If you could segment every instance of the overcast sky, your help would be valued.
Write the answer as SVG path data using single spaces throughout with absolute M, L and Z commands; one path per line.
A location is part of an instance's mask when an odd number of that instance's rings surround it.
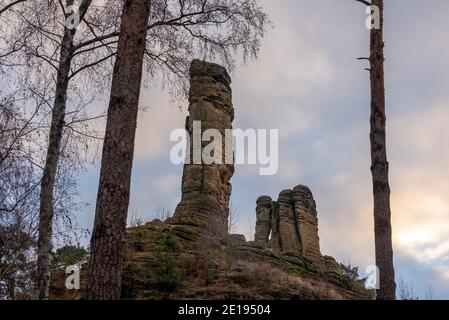
M 276 176 L 258 176 L 258 166 L 237 166 L 232 182 L 233 186 L 232 202 L 239 212 L 239 220 L 236 232 L 252 237 L 255 220 L 255 201 L 261 194 L 276 197 L 281 190 L 303 184 L 310 186 L 317 203 L 322 253 L 359 266 L 363 270 L 374 262 L 374 247 L 369 142 L 369 73 L 363 69 L 368 66 L 355 58 L 368 55 L 369 32 L 364 26 L 366 17 L 363 5 L 350 0 L 259 0 L 276 27 L 265 36 L 258 61 L 237 68 L 232 75 L 233 98 L 236 116 L 234 128 L 279 129 L 279 170 Z M 396 278 L 414 286 L 416 295 L 426 299 L 429 286 L 433 289 L 433 298 L 449 298 L 449 141 L 448 137 L 449 109 L 449 2 L 445 0 L 387 0 L 385 7 L 386 69 L 388 149 L 391 171 L 392 206 Z M 150 108 L 139 117 L 130 209 L 145 220 L 151 220 L 161 208 L 174 209 L 180 198 L 182 167 L 172 165 L 169 160 L 171 130 L 184 127 L 187 107 L 185 101 L 181 112 L 166 92 L 155 89 L 144 89 L 141 104 Z M 98 167 L 91 167 L 81 181 L 81 200 L 92 204 L 79 216 L 82 226 L 92 227 L 99 172 Z

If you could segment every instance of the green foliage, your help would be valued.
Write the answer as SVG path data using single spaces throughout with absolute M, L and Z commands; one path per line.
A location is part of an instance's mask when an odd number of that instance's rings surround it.
M 53 252 L 53 267 L 65 267 L 78 264 L 83 264 L 87 262 L 89 257 L 89 253 L 87 249 L 83 247 L 75 246 L 63 246 L 65 247 L 58 248 L 54 254 Z
M 174 291 L 181 285 L 183 281 L 183 277 L 182 273 L 178 264 L 174 259 L 172 255 L 179 247 L 179 242 L 176 236 L 170 231 L 169 231 L 164 234 L 161 243 L 161 252 L 157 255 L 156 264 L 156 274 L 154 284 L 161 290 L 170 292 Z
M 350 264 L 347 265 L 340 263 L 340 267 L 341 267 L 343 271 L 343 275 L 351 280 L 355 282 L 358 282 L 364 285 L 367 279 L 368 278 L 360 278 L 359 271 L 359 267 L 355 266 L 353 266 Z
M 206 285 L 208 285 L 214 282 L 217 278 L 217 268 L 216 266 L 211 264 L 207 264 L 206 266 L 205 275 L 205 281 Z
M 179 249 L 179 241 L 176 235 L 170 230 L 171 231 L 169 231 L 165 233 L 161 242 L 162 249 L 165 251 L 175 251 Z
M 155 280 L 155 284 L 158 288 L 162 290 L 171 292 L 176 290 L 182 283 L 183 279 L 182 275 L 177 264 L 174 260 L 170 255 L 166 253 L 162 253 L 156 267 L 157 267 L 157 271 Z

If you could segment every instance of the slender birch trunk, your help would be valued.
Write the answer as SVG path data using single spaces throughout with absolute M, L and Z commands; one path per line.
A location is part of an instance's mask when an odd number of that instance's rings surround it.
M 60 157 L 60 148 L 63 131 L 67 97 L 67 91 L 69 79 L 69 74 L 73 51 L 73 45 L 74 30 L 65 29 L 62 43 L 59 67 L 57 76 L 56 93 L 52 113 L 52 117 L 46 161 L 41 182 L 40 203 L 38 248 L 37 251 L 38 258 L 37 269 L 37 281 L 38 299 L 43 300 L 48 299 L 48 292 L 50 272 L 50 257 L 52 249 L 52 228 L 54 212 L 53 199 L 58 162 Z
M 36 295 L 37 299 L 44 300 L 48 299 L 52 243 L 52 230 L 54 211 L 54 201 L 53 197 L 54 193 L 56 179 L 57 169 L 61 151 L 61 143 L 65 121 L 67 94 L 70 76 L 70 69 L 74 51 L 74 37 L 76 33 L 76 28 L 69 29 L 65 23 L 64 33 L 61 45 L 60 57 L 57 76 L 55 99 L 53 104 L 51 124 L 45 165 L 41 182 L 40 199 L 40 208 L 39 217 L 37 253 L 38 259 L 37 264 L 36 287 Z M 80 21 L 83 18 L 90 5 L 92 0 L 83 0 L 79 8 Z M 74 0 L 66 0 L 67 7 L 73 5 Z M 68 18 L 68 12 L 65 17 Z

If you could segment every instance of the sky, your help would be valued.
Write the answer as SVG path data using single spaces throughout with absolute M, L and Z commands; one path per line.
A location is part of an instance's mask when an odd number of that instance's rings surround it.
M 276 198 L 281 190 L 304 184 L 310 187 L 317 203 L 322 254 L 334 256 L 339 261 L 359 266 L 362 273 L 367 266 L 374 264 L 374 246 L 369 138 L 369 76 L 366 63 L 355 58 L 368 56 L 369 32 L 365 27 L 366 14 L 364 6 L 352 0 L 259 0 L 260 4 L 270 16 L 274 26 L 264 39 L 258 60 L 237 67 L 231 75 L 235 113 L 234 128 L 279 129 L 279 170 L 275 176 L 260 176 L 255 165 L 238 165 L 231 181 L 233 186 L 232 205 L 239 214 L 235 233 L 244 233 L 249 240 L 254 234 L 256 199 L 263 194 Z M 390 0 L 385 3 L 386 81 L 388 156 L 390 163 L 393 238 L 396 280 L 411 286 L 421 299 L 432 298 L 449 299 L 449 143 L 447 131 L 449 108 L 449 42 L 447 35 L 449 28 L 449 2 L 445 0 Z M 171 130 L 184 127 L 188 102 L 182 102 L 182 108 L 172 101 L 169 94 L 155 86 L 142 90 L 141 104 L 149 109 L 139 115 L 129 212 L 146 221 L 156 218 L 163 209 L 173 212 L 180 199 L 182 167 L 170 164 L 169 156 L 172 145 L 169 140 Z M 92 204 L 78 214 L 81 226 L 92 228 L 99 173 L 98 162 L 80 180 L 80 200 Z

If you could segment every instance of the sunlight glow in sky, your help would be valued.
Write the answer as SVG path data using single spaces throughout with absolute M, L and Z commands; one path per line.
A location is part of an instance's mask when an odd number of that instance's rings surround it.
M 262 0 L 261 4 L 270 15 L 275 27 L 264 40 L 259 60 L 237 68 L 232 75 L 236 128 L 279 129 L 279 173 L 270 177 L 258 176 L 258 166 L 237 166 L 233 180 L 233 204 L 239 211 L 238 233 L 251 237 L 255 222 L 255 203 L 258 196 L 266 194 L 275 197 L 283 189 L 306 183 L 311 189 L 317 202 L 322 253 L 334 256 L 340 261 L 359 265 L 362 270 L 374 263 L 372 200 L 369 148 L 369 80 L 364 64 L 355 58 L 368 55 L 369 33 L 364 26 L 366 16 L 364 7 L 354 1 L 314 0 Z M 447 134 L 449 107 L 449 42 L 446 37 L 449 27 L 449 2 L 437 0 L 390 0 L 385 3 L 386 72 L 388 135 L 388 154 L 390 162 L 395 263 L 397 277 L 413 284 L 416 292 L 423 297 L 428 287 L 433 287 L 435 298 L 449 298 L 449 140 Z M 165 207 L 173 211 L 180 198 L 182 167 L 171 166 L 169 159 L 171 130 L 184 127 L 187 108 L 185 101 L 180 112 L 167 93 L 151 87 L 143 91 L 141 104 L 150 108 L 139 117 L 130 211 L 136 211 L 145 221 L 156 217 L 158 208 Z M 92 226 L 99 169 L 91 168 L 81 183 L 82 199 L 93 204 L 79 217 L 83 225 Z

